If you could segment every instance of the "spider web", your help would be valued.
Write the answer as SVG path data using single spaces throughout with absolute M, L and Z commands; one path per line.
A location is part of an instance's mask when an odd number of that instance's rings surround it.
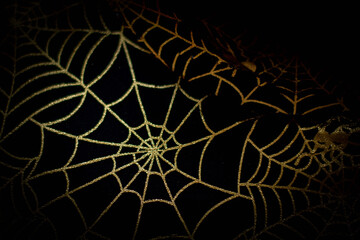
M 298 223 L 305 222 L 305 228 L 313 230 L 309 236 L 328 236 L 332 228 L 339 225 L 350 226 L 345 232 L 349 234 L 349 238 L 357 236 L 358 202 L 347 188 L 358 185 L 358 155 L 350 153 L 337 145 L 329 137 L 325 143 L 318 137 L 324 129 L 315 124 L 301 124 L 301 119 L 287 116 L 310 115 L 325 110 L 336 111 L 344 107 L 298 59 L 280 60 L 267 55 L 251 60 L 257 69 L 234 67 L 212 42 L 208 43 L 191 31 L 175 16 L 164 14 L 159 8 L 125 1 L 117 5 L 121 20 L 99 13 L 97 7 L 80 3 L 64 4 L 55 8 L 42 3 L 27 1 L 8 5 L 7 10 L 14 16 L 9 20 L 12 27 L 3 46 L 1 72 L 5 77 L 1 89 L 1 155 L 2 207 L 5 218 L 11 219 L 9 228 L 16 230 L 15 239 L 29 235 L 34 238 L 48 234 L 57 239 L 115 239 L 172 238 L 203 239 L 210 236 L 225 239 L 283 238 L 288 233 L 306 238 Z M 247 62 L 246 51 L 242 49 L 242 55 Z M 338 215 L 345 219 L 337 222 Z M 310 104 L 300 104 L 311 99 Z

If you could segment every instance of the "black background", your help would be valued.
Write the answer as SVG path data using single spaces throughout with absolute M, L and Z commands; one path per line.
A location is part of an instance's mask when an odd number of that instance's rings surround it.
M 356 6 L 340 5 L 336 2 L 329 2 L 324 5 L 315 5 L 304 2 L 296 2 L 292 1 L 288 4 L 268 2 L 259 2 L 253 1 L 249 2 L 222 0 L 218 1 L 188 0 L 164 0 L 160 3 L 178 14 L 180 19 L 188 19 L 190 22 L 202 19 L 210 18 L 213 22 L 227 26 L 227 30 L 230 34 L 234 35 L 246 28 L 249 32 L 263 41 L 275 46 L 281 46 L 291 56 L 297 55 L 317 70 L 322 70 L 335 81 L 343 84 L 344 92 L 348 92 L 354 99 L 357 95 L 358 78 L 356 61 L 358 57 L 355 55 L 357 30 L 355 21 L 356 17 Z

